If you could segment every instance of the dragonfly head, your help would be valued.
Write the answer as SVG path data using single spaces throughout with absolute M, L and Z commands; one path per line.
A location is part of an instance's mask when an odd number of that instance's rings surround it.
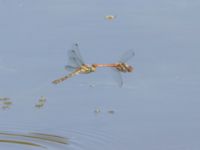
M 131 65 L 125 64 L 123 65 L 125 65 L 128 72 L 132 72 L 134 69 Z
M 134 68 L 131 66 L 129 66 L 128 69 L 129 72 L 133 72 Z

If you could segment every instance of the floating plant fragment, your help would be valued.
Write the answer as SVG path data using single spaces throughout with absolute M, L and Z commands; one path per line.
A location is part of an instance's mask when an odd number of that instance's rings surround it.
M 8 97 L 0 97 L 0 101 L 6 101 L 11 99 Z
M 111 21 L 115 19 L 116 19 L 117 16 L 115 15 L 109 15 L 105 16 L 105 19 Z
M 12 102 L 10 101 L 4 101 L 3 104 L 8 106 L 12 105 Z
M 9 109 L 11 107 L 8 105 L 3 105 L 1 108 L 4 110 Z
M 41 96 L 37 103 L 35 105 L 36 108 L 40 108 L 44 106 L 46 102 L 46 98 L 43 96 Z
M 5 110 L 10 108 L 12 104 L 12 100 L 11 102 L 10 98 L 6 97 L 0 97 L 0 104 L 2 109 Z

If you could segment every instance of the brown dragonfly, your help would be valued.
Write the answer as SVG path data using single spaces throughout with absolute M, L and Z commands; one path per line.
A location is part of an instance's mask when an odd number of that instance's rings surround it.
M 109 64 L 94 64 L 88 65 L 90 64 L 85 64 L 80 53 L 78 43 L 74 44 L 72 49 L 68 51 L 68 65 L 65 66 L 65 69 L 69 71 L 71 70 L 72 72 L 67 75 L 57 79 L 52 82 L 52 83 L 57 84 L 62 82 L 67 79 L 79 74 L 88 74 L 96 71 L 97 67 L 110 67 L 115 73 L 115 75 L 120 87 L 123 85 L 123 81 L 120 72 L 127 73 L 127 72 L 131 72 L 135 69 L 132 66 L 127 64 L 126 62 L 131 59 L 134 55 L 134 54 L 133 50 L 130 50 L 125 53 L 117 63 Z
M 67 79 L 79 74 L 88 74 L 96 71 L 96 67 L 92 66 L 94 65 L 85 64 L 80 53 L 78 44 L 76 44 L 78 43 L 74 44 L 72 49 L 68 51 L 68 65 L 65 66 L 65 69 L 69 71 L 73 71 L 67 75 L 57 79 L 52 82 L 52 83 L 57 84 L 62 82 Z
M 129 61 L 134 55 L 135 57 L 135 54 L 133 50 L 128 50 L 130 51 L 125 52 L 121 57 L 119 61 L 117 63 L 107 64 L 93 64 L 93 66 L 97 68 L 98 67 L 109 67 L 113 70 L 114 74 L 114 76 L 120 87 L 124 86 L 123 85 L 123 80 L 121 74 L 122 73 L 129 73 L 134 71 L 134 67 L 128 64 L 127 65 L 127 61 Z

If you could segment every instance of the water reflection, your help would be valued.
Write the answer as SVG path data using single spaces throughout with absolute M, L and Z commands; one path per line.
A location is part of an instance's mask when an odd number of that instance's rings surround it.
M 10 140 L 0 140 L 1 143 L 6 143 L 15 144 L 19 144 L 31 146 L 45 148 L 46 150 L 46 148 L 40 145 L 29 142 L 24 141 Z
M 3 143 L 26 146 L 31 147 L 37 147 L 45 149 L 49 149 L 53 147 L 54 147 L 57 149 L 56 147 L 58 147 L 69 144 L 69 142 L 67 138 L 60 136 L 50 134 L 38 133 L 34 132 L 24 133 L 6 132 L 2 131 L 0 133 L 0 143 Z M 60 147 L 59 149 L 61 149 Z
M 77 126 L 73 128 L 67 129 L 64 127 L 59 128 L 59 130 L 52 128 L 42 127 L 37 126 L 39 127 L 34 126 L 28 127 L 30 125 L 26 124 L 27 125 L 21 124 L 21 125 L 16 123 L 14 128 L 13 125 L 9 124 L 4 124 L 6 125 L 0 127 L 1 131 L 0 132 L 0 149 L 10 149 L 8 148 L 13 147 L 16 149 L 36 150 L 40 149 L 55 150 L 64 150 L 68 149 L 71 150 L 75 150 L 98 149 L 104 145 L 106 145 L 113 142 L 113 138 L 107 131 L 101 130 L 91 127 L 86 128 L 86 127 L 82 128 Z M 19 126 L 20 127 L 16 129 L 16 125 L 17 127 Z M 24 131 L 23 128 L 27 128 Z M 9 128 L 11 130 L 6 130 Z M 64 136 L 67 135 L 67 138 Z M 51 133 L 48 131 L 52 131 Z M 6 146 L 6 148 L 3 147 Z
M 75 150 L 80 150 L 97 149 L 104 149 L 104 146 L 108 145 L 108 143 L 113 143 L 114 136 L 113 138 L 107 131 L 101 130 L 91 127 L 86 128 L 88 127 L 81 128 L 81 127 L 78 129 L 71 129 L 69 130 L 63 129 L 64 132 L 67 132 L 70 138 L 70 143 L 69 147 Z

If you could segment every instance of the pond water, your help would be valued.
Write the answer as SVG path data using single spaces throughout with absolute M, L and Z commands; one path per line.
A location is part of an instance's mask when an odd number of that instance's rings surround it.
M 134 149 L 141 150 L 198 150 L 200 146 L 199 142 L 200 138 L 200 75 L 199 42 L 200 34 L 199 25 L 200 2 L 196 0 L 173 0 L 163 1 L 155 0 L 151 1 L 125 0 L 116 1 L 80 0 L 45 0 L 41 1 L 37 0 L 0 0 L 0 84 L 0 119 L 0 149 L 13 150 L 34 150 L 38 149 L 59 150 L 69 149 L 76 150 L 119 150 L 123 149 L 130 150 Z M 130 49 L 134 49 L 135 55 L 128 63 L 134 66 L 134 72 L 122 74 L 124 86 L 120 88 L 113 78 L 109 68 L 100 68 L 95 73 L 78 75 L 58 85 L 51 84 L 53 80 L 69 73 L 64 68 L 67 63 L 68 56 L 67 51 L 75 42 L 79 43 L 80 51 L 85 62 L 89 64 L 96 63 L 116 63 L 122 54 Z

